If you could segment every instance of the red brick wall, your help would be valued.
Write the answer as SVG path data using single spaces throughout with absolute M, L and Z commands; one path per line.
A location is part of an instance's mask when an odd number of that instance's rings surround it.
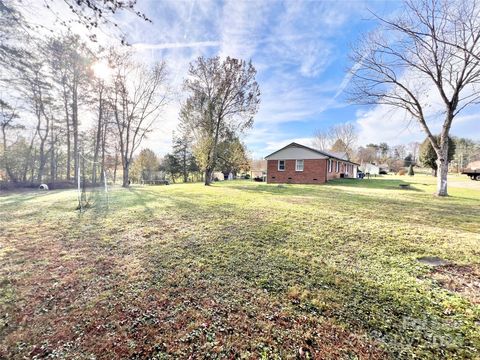
M 328 163 L 327 164 L 327 176 L 328 180 L 338 178 L 340 178 L 341 168 L 341 163 L 339 166 L 339 170 L 337 173 L 336 168 L 337 170 L 336 165 L 337 160 L 332 159 L 332 171 L 330 172 L 328 172 Z M 328 160 L 326 161 L 328 162 Z
M 349 177 L 353 177 L 353 168 L 350 164 L 339 161 L 339 169 L 337 173 L 336 168 L 337 170 L 336 165 L 337 160 L 332 159 L 332 172 L 328 172 L 328 159 L 327 162 L 327 176 L 328 180 L 338 178 L 340 178 L 340 174 L 343 173 L 345 174 L 347 171 Z
M 312 184 L 325 183 L 326 168 L 327 164 L 325 159 L 306 159 L 304 162 L 304 171 L 296 171 L 295 168 L 296 165 L 295 160 L 285 160 L 285 171 L 278 171 L 278 160 L 268 160 L 267 167 L 267 183 L 285 183 L 308 184 Z

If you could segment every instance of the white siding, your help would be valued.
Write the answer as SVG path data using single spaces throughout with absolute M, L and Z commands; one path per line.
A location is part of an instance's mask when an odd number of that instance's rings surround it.
M 327 159 L 327 157 L 318 153 L 302 147 L 296 147 L 292 146 L 279 151 L 271 156 L 266 158 L 268 160 L 286 160 L 307 159 Z
M 379 175 L 379 167 L 369 163 L 365 163 L 367 164 L 363 164 L 360 168 L 363 172 L 368 173 L 372 175 Z

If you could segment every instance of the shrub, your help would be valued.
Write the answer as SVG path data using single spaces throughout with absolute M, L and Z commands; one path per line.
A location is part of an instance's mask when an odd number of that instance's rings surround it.
M 407 171 L 404 169 L 400 169 L 397 174 L 402 176 L 405 175 L 406 175 Z
M 250 179 L 250 175 L 248 174 L 246 174 L 244 178 L 246 179 Z

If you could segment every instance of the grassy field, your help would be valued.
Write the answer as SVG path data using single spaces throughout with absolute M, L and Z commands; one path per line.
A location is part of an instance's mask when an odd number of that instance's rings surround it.
M 116 189 L 111 192 L 109 208 L 101 201 L 81 215 L 76 210 L 76 194 L 71 190 L 0 195 L 0 358 L 76 358 L 80 359 L 145 358 L 257 358 L 261 359 L 294 358 L 341 359 L 420 358 L 425 359 L 474 358 L 480 357 L 480 190 L 469 188 L 450 188 L 451 198 L 438 198 L 432 195 L 435 189 L 431 176 L 389 177 L 361 181 L 341 180 L 318 186 L 287 185 L 282 187 L 243 181 L 216 183 L 210 187 L 194 184 Z M 448 265 L 433 268 L 416 260 L 425 256 L 435 256 L 449 261 Z M 399 183 L 411 183 L 411 190 L 400 190 Z

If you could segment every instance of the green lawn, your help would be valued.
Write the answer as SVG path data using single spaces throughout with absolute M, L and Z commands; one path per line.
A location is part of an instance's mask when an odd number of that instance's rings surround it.
M 81 215 L 76 210 L 76 193 L 72 191 L 31 192 L 0 196 L 0 358 L 150 358 L 263 358 L 375 359 L 380 358 L 479 358 L 480 351 L 480 189 L 450 188 L 450 198 L 434 197 L 434 180 L 429 176 L 389 177 L 368 180 L 341 180 L 314 186 L 293 185 L 277 186 L 244 181 L 216 183 L 209 188 L 197 183 L 112 190 L 108 210 L 99 195 L 96 205 Z M 452 264 L 434 269 L 417 261 L 417 257 L 438 256 Z M 411 183 L 411 190 L 401 190 L 398 183 Z

